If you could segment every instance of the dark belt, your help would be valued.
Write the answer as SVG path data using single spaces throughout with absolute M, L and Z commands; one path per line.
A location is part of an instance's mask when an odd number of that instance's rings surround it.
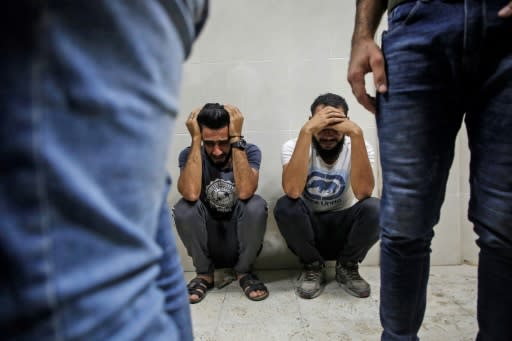
M 387 7 L 388 13 L 393 9 L 400 4 L 407 2 L 415 1 L 417 0 L 388 0 L 388 5 Z M 442 1 L 449 2 L 461 2 L 464 0 L 444 0 Z

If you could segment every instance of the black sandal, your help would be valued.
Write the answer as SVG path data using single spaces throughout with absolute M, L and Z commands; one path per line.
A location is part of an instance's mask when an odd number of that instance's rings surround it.
M 191 280 L 187 286 L 188 291 L 189 295 L 189 300 L 190 304 L 194 304 L 198 303 L 203 300 L 206 295 L 207 291 L 213 288 L 215 283 L 211 282 L 211 283 L 204 279 L 199 277 L 195 277 L 195 278 Z M 199 298 L 197 300 L 193 301 L 190 299 L 190 295 L 195 295 Z
M 256 275 L 251 273 L 247 273 L 247 274 L 240 278 L 239 283 L 244 293 L 247 298 L 253 301 L 261 301 L 265 299 L 269 296 L 269 292 L 267 288 L 263 283 Z M 250 293 L 255 291 L 264 291 L 265 294 L 255 297 L 250 297 Z

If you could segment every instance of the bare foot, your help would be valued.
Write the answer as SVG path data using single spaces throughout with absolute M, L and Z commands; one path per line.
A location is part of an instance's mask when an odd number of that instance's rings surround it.
M 250 279 L 248 283 L 245 287 L 241 287 L 246 295 L 250 300 L 257 301 L 262 300 L 268 296 L 268 290 L 259 279 L 257 279 L 256 275 L 244 273 L 246 274 L 241 274 L 237 273 L 237 279 L 240 283 L 240 279 L 241 279 L 247 275 L 250 275 Z M 259 289 L 250 290 L 253 286 Z M 256 281 L 260 283 L 256 285 Z M 260 290 L 259 287 L 263 287 Z
M 189 303 L 194 304 L 200 302 L 205 296 L 207 291 L 213 287 L 213 275 L 205 275 L 199 274 L 188 284 L 189 296 Z M 199 280 L 207 281 L 205 283 Z

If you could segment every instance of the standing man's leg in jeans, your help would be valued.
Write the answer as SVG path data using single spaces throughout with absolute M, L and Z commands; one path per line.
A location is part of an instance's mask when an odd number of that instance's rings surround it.
M 512 44 L 507 43 L 512 35 L 512 16 L 507 19 L 496 17 L 496 13 L 504 6 L 505 2 L 488 0 L 482 1 L 485 7 L 474 6 L 473 11 L 484 13 L 485 17 L 481 19 L 484 30 L 475 25 L 471 33 L 476 37 L 478 32 L 486 38 L 481 41 L 475 38 L 472 47 L 478 51 L 479 63 L 472 68 L 478 70 L 479 82 L 471 82 L 479 86 L 467 97 L 475 99 L 467 109 L 466 123 L 471 154 L 470 177 L 471 195 L 469 205 L 469 218 L 474 224 L 474 230 L 478 236 L 477 244 L 480 248 L 478 274 L 478 292 L 477 313 L 479 328 L 477 341 L 501 341 L 512 340 L 512 293 L 510 289 L 512 285 L 512 58 Z
M 187 293 L 180 256 L 177 249 L 174 235 L 172 231 L 172 219 L 167 201 L 167 195 L 171 182 L 169 177 L 168 185 L 165 192 L 160 213 L 160 218 L 156 238 L 158 245 L 162 248 L 163 254 L 160 263 L 160 272 L 157 279 L 157 283 L 160 289 L 164 292 L 165 298 L 165 309 L 176 323 L 180 333 L 178 339 L 181 341 L 192 341 L 193 337 L 190 310 L 187 297 Z
M 512 68 L 510 44 L 505 43 L 512 33 L 511 23 L 497 17 L 497 11 L 507 2 L 476 0 L 448 2 L 434 0 L 429 2 L 410 2 L 400 5 L 388 15 L 389 29 L 383 36 L 382 48 L 386 58 L 389 88 L 387 94 L 380 96 L 377 119 L 383 174 L 383 194 L 381 208 L 381 320 L 384 328 L 382 340 L 416 340 L 425 312 L 432 228 L 439 220 L 440 208 L 444 199 L 447 177 L 453 159 L 455 139 L 465 111 L 472 157 L 471 166 L 471 199 L 469 215 L 480 238 L 479 291 L 478 311 L 480 332 L 478 340 L 510 340 L 512 320 L 508 311 L 512 303 L 512 295 L 508 289 L 512 286 L 511 262 L 512 226 L 511 138 Z M 428 19 L 436 13 L 435 23 Z
M 173 132 L 174 117 L 177 111 L 181 66 L 185 56 L 182 42 L 166 7 L 157 1 L 130 2 L 116 1 L 73 2 L 56 0 L 48 2 L 20 1 L 9 5 L 9 10 L 21 3 L 20 17 L 9 22 L 17 24 L 1 34 L 0 78 L 4 86 L 0 93 L 0 305 L 0 336 L 4 340 L 178 340 L 183 330 L 191 327 L 178 325 L 165 310 L 163 292 L 155 285 L 162 253 L 155 241 L 166 178 L 166 163 L 169 139 Z

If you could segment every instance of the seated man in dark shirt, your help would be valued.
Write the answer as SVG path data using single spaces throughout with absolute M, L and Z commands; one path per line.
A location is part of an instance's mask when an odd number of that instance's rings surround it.
M 177 231 L 193 261 L 197 275 L 188 285 L 190 303 L 199 303 L 214 284 L 214 269 L 229 267 L 236 271 L 236 276 L 243 291 L 250 300 L 257 301 L 265 299 L 268 295 L 268 289 L 250 270 L 261 248 L 266 227 L 267 213 L 267 205 L 264 199 L 255 194 L 258 183 L 261 154 L 260 149 L 255 145 L 246 143 L 242 135 L 243 115 L 235 106 L 210 103 L 191 113 L 186 123 L 192 139 L 191 146 L 184 149 L 179 156 L 180 175 L 178 181 L 178 190 L 183 197 L 174 207 L 174 218 Z

